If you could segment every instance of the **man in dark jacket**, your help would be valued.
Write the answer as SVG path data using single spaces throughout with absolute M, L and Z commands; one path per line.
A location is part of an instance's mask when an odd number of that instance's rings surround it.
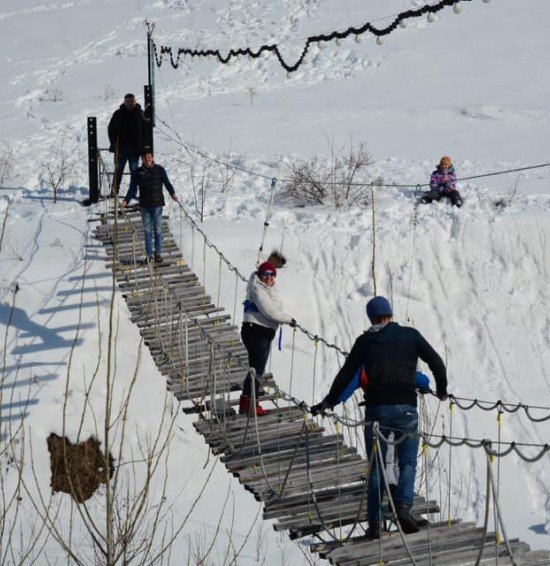
M 171 197 L 175 202 L 179 202 L 178 198 L 164 168 L 159 165 L 155 164 L 152 151 L 146 150 L 142 156 L 142 166 L 132 172 L 130 186 L 127 194 L 120 205 L 125 208 L 136 195 L 139 188 L 139 202 L 145 235 L 145 244 L 147 260 L 162 263 L 162 209 L 165 204 L 163 192 L 163 185 L 167 189 Z M 153 257 L 153 231 L 154 233 L 154 244 L 155 252 Z
M 410 511 L 413 502 L 418 446 L 418 416 L 416 404 L 416 370 L 418 357 L 427 363 L 435 378 L 438 399 L 443 400 L 447 397 L 446 368 L 441 358 L 419 332 L 413 328 L 400 326 L 394 322 L 391 305 L 386 298 L 377 295 L 367 303 L 367 313 L 372 325 L 366 332 L 359 336 L 324 400 L 311 408 L 313 415 L 323 413 L 339 403 L 342 395 L 360 367 L 364 367 L 368 378 L 365 388 L 365 438 L 368 455 L 376 448 L 374 443 L 373 424 L 378 421 L 381 434 L 387 438 L 393 431 L 399 462 L 399 477 L 395 500 L 397 517 L 404 533 L 418 532 L 418 526 Z M 381 467 L 385 461 L 386 443 L 381 439 L 380 444 L 381 454 L 376 458 L 369 477 L 367 511 L 369 526 L 367 534 L 370 538 L 380 538 L 381 502 L 384 486 L 381 480 Z M 402 435 L 407 437 L 400 441 Z
M 123 173 L 127 162 L 129 163 L 130 172 L 135 171 L 138 167 L 138 163 L 139 157 L 143 149 L 143 123 L 144 119 L 142 110 L 140 105 L 136 103 L 135 96 L 130 93 L 125 95 L 124 102 L 113 114 L 108 126 L 108 133 L 110 144 L 109 151 L 115 154 L 114 162 L 115 168 L 113 186 L 113 191 L 118 194 Z

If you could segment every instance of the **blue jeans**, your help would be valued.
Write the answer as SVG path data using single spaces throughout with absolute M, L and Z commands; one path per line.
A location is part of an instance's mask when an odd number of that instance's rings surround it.
M 130 146 L 120 145 L 117 154 L 115 154 L 115 168 L 113 188 L 118 193 L 120 187 L 121 181 L 126 164 L 128 161 L 130 173 L 134 171 L 138 168 L 139 154 Z
M 154 233 L 154 242 L 155 252 L 160 255 L 162 251 L 162 206 L 157 206 L 155 207 L 144 207 L 140 208 L 141 215 L 143 223 L 145 235 L 145 242 L 146 254 L 149 258 L 153 257 L 153 231 Z
M 415 435 L 405 439 L 395 446 L 395 453 L 398 460 L 399 476 L 395 499 L 395 505 L 404 504 L 412 507 L 414 495 L 414 489 L 419 441 L 418 432 L 418 415 L 416 405 L 379 405 L 365 408 L 365 437 L 367 453 L 370 457 L 373 449 L 372 423 L 378 421 L 381 434 L 387 438 L 393 430 L 396 442 L 406 433 Z M 367 510 L 368 520 L 376 521 L 381 519 L 381 498 L 384 492 L 384 483 L 380 467 L 384 466 L 387 444 L 380 438 L 381 455 L 376 466 L 376 455 L 370 475 L 368 487 Z

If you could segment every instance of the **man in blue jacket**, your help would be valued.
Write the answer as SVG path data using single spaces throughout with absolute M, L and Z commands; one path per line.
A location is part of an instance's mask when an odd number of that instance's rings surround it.
M 318 414 L 337 405 L 359 368 L 363 367 L 368 377 L 365 387 L 365 436 L 367 451 L 371 455 L 374 445 L 373 424 L 378 421 L 381 434 L 387 438 L 393 431 L 399 463 L 399 477 L 395 500 L 397 518 L 404 533 L 413 533 L 420 530 L 410 511 L 413 502 L 418 448 L 418 417 L 416 395 L 416 370 L 418 357 L 427 363 L 435 379 L 437 396 L 441 401 L 447 398 L 447 381 L 445 365 L 439 355 L 416 329 L 399 325 L 393 321 L 393 313 L 390 303 L 385 297 L 376 296 L 367 303 L 367 313 L 372 325 L 366 332 L 359 336 L 324 400 L 311 408 L 313 414 Z M 370 473 L 367 498 L 368 538 L 380 538 L 381 496 L 384 490 L 380 468 L 385 461 L 386 443 L 380 440 L 381 453 Z M 405 435 L 405 439 L 398 442 Z

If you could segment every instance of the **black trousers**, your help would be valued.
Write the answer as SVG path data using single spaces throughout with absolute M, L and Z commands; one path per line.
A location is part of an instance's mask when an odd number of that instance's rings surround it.
M 256 373 L 256 377 L 254 384 L 256 398 L 261 394 L 261 384 L 258 378 L 264 375 L 270 351 L 272 341 L 275 335 L 275 330 L 252 323 L 244 322 L 241 331 L 241 336 L 248 353 L 249 362 L 249 366 L 255 369 Z M 248 375 L 245 379 L 243 386 L 243 394 L 252 398 L 252 378 Z
M 435 200 L 436 201 L 440 201 L 443 197 L 447 197 L 451 200 L 452 204 L 459 207 L 462 205 L 462 201 L 460 193 L 456 190 L 453 190 L 447 193 L 443 193 L 436 190 L 430 190 L 422 196 L 421 202 L 426 203 L 430 203 Z

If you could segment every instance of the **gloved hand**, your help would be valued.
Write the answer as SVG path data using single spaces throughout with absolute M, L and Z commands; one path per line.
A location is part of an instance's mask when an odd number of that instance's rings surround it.
M 446 391 L 444 392 L 438 391 L 437 390 L 436 395 L 440 401 L 444 401 L 447 400 L 448 396 L 448 395 Z
M 316 416 L 320 414 L 323 416 L 326 416 L 326 410 L 331 409 L 331 411 L 333 407 L 328 403 L 324 400 L 322 402 L 312 406 L 310 408 L 312 416 Z
M 297 321 L 293 318 L 292 318 L 289 324 L 291 327 L 295 327 L 297 323 Z

